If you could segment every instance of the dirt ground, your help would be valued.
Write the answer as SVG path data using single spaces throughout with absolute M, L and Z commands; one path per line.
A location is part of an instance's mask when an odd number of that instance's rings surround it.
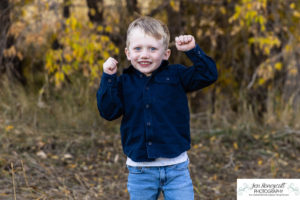
M 65 129 L 53 130 L 34 129 L 29 126 L 18 124 L 0 127 L 0 140 L 1 144 L 0 151 L 0 200 L 17 199 L 75 199 L 82 200 L 97 199 L 101 200 L 112 199 L 129 199 L 126 187 L 128 173 L 125 164 L 126 158 L 122 152 L 119 132 L 117 126 L 104 130 L 97 128 L 86 130 Z M 190 171 L 194 185 L 195 199 L 208 200 L 226 199 L 227 200 L 236 199 L 236 184 L 237 178 L 300 178 L 300 136 L 299 131 L 262 129 L 251 130 L 244 128 L 225 130 L 201 130 L 194 126 L 192 130 L 192 148 L 188 153 L 190 160 Z

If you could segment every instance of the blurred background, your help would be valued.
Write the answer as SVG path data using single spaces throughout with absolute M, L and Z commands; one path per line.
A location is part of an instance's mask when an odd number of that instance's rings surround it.
M 25 199 L 127 199 L 125 158 L 122 153 L 119 135 L 119 120 L 109 123 L 99 117 L 96 104 L 96 94 L 102 74 L 102 65 L 109 56 L 115 57 L 119 62 L 119 74 L 129 65 L 124 53 L 127 27 L 131 21 L 142 15 L 155 17 L 168 25 L 171 35 L 171 63 L 191 64 L 184 54 L 176 51 L 173 38 L 180 34 L 192 34 L 201 48 L 216 61 L 220 77 L 216 83 L 205 89 L 188 94 L 191 113 L 191 128 L 193 143 L 190 157 L 195 157 L 191 164 L 191 169 L 197 197 L 204 199 L 222 199 L 228 192 L 227 199 L 234 199 L 235 178 L 245 173 L 242 166 L 256 166 L 249 169 L 249 176 L 286 177 L 295 177 L 300 171 L 299 162 L 292 163 L 300 154 L 300 28 L 300 0 L 86 0 L 0 0 L 0 132 L 0 168 L 2 172 L 0 186 L 0 198 L 21 197 Z M 241 156 L 239 165 L 234 152 L 246 153 L 240 148 L 250 144 L 248 151 L 257 148 L 261 151 Z M 226 180 L 230 185 L 222 192 L 222 184 Z M 210 168 L 201 162 L 211 159 Z M 220 177 L 217 169 L 222 169 L 225 175 Z M 265 167 L 260 171 L 255 175 L 256 167 Z M 46 182 L 39 182 L 36 177 L 45 178 Z M 33 168 L 40 172 L 27 174 Z M 115 169 L 114 173 L 108 172 L 108 168 Z M 203 189 L 202 184 L 211 186 Z M 284 171 L 289 166 L 290 172 Z

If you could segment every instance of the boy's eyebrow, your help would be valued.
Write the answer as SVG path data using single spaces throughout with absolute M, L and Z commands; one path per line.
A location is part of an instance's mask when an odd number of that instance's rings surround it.
M 147 46 L 146 49 L 155 48 L 155 49 L 159 49 L 159 47 L 154 46 L 150 45 L 152 46 Z M 139 46 L 132 46 L 132 49 L 139 48 L 143 49 L 143 47 L 142 47 L 138 45 Z
M 146 46 L 149 47 L 154 47 L 158 48 L 159 45 L 155 45 L 151 44 Z M 145 46 L 142 44 L 136 44 L 134 45 L 131 46 L 134 47 Z

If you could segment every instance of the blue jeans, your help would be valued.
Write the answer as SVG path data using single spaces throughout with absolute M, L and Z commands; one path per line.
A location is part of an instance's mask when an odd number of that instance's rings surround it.
M 193 186 L 188 167 L 189 161 L 188 161 L 174 165 L 161 167 L 135 167 L 127 166 L 129 171 L 128 180 L 128 185 L 127 183 L 128 191 L 130 196 L 130 200 L 157 200 L 161 191 L 162 191 L 165 200 L 193 200 L 194 198 Z

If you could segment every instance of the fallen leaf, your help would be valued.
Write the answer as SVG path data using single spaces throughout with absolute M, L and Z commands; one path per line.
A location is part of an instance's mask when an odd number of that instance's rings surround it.
M 238 145 L 235 141 L 233 144 L 234 149 L 237 150 L 238 150 Z
M 72 159 L 74 157 L 70 154 L 68 153 L 63 155 L 63 159 Z
M 262 159 L 258 159 L 257 164 L 258 162 L 259 167 L 260 166 L 263 164 L 263 160 Z
M 48 156 L 44 153 L 46 152 L 40 151 L 36 153 L 36 155 L 43 159 L 46 159 L 47 157 Z

